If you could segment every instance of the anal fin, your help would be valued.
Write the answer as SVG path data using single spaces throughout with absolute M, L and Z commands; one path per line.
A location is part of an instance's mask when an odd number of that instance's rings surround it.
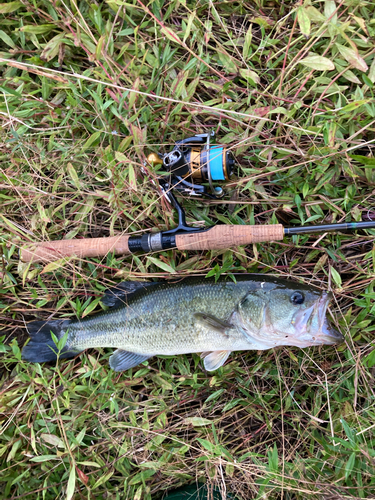
M 109 361 L 110 367 L 115 371 L 123 371 L 134 367 L 138 365 L 153 356 L 151 355 L 147 355 L 135 353 L 127 351 L 120 349 L 118 349 L 110 356 Z
M 228 358 L 231 352 L 232 351 L 223 350 L 225 351 L 220 351 L 206 352 L 202 353 L 200 357 L 204 359 L 204 366 L 207 371 L 213 371 L 217 369 L 223 365 Z

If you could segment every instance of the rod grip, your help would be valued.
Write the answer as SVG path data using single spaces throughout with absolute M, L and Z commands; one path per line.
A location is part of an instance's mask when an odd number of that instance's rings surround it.
M 55 241 L 43 242 L 28 245 L 20 249 L 20 257 L 23 262 L 50 262 L 65 257 L 75 256 L 80 258 L 99 257 L 103 257 L 112 252 L 116 254 L 130 254 L 128 243 L 129 235 L 119 236 L 101 238 L 59 240 Z
M 284 236 L 284 227 L 280 224 L 273 225 L 217 225 L 206 231 L 199 233 L 176 234 L 176 247 L 180 250 L 214 250 L 225 249 L 237 246 L 270 241 L 282 240 Z

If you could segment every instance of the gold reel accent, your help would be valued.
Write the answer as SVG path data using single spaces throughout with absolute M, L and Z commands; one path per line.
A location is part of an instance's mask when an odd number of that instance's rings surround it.
M 163 160 L 155 153 L 152 153 L 148 155 L 147 159 L 148 163 L 153 164 L 158 164 L 162 165 L 163 164 Z
M 190 163 L 191 177 L 194 179 L 202 181 L 203 180 L 202 175 L 202 169 L 200 159 L 200 157 L 202 149 L 200 148 L 191 148 L 190 159 Z
M 227 167 L 227 148 L 223 148 L 222 159 L 223 167 L 223 171 L 225 179 L 228 181 L 230 180 L 230 177 L 228 176 Z

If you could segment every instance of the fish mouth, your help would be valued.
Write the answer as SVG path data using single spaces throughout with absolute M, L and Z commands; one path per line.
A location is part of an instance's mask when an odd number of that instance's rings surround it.
M 337 344 L 343 342 L 344 338 L 342 334 L 330 326 L 326 317 L 327 309 L 333 294 L 324 292 L 312 307 L 298 312 L 295 319 L 295 326 L 299 331 L 307 333 L 311 336 L 311 345 L 320 345 L 324 344 L 331 345 Z M 317 328 L 314 323 L 317 318 Z
M 338 344 L 344 342 L 344 336 L 338 331 L 333 328 L 329 325 L 327 320 L 325 320 L 320 333 L 315 337 L 318 344 L 324 344 L 331 345 Z

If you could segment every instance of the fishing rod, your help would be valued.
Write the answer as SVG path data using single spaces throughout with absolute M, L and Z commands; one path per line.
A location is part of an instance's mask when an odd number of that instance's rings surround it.
M 20 249 L 20 259 L 25 262 L 50 262 L 65 257 L 76 257 L 80 258 L 103 257 L 110 253 L 121 255 L 162 251 L 175 248 L 179 250 L 220 250 L 248 244 L 283 240 L 284 236 L 375 228 L 375 221 L 338 223 L 307 226 L 285 227 L 281 224 L 263 225 L 217 225 L 207 228 L 188 227 L 184 210 L 175 197 L 172 190 L 192 195 L 201 195 L 216 199 L 221 198 L 224 194 L 223 187 L 213 185 L 219 181 L 229 180 L 233 172 L 235 161 L 230 151 L 224 146 L 210 145 L 210 139 L 214 134 L 200 134 L 176 142 L 172 151 L 164 155 L 153 153 L 148 156 L 148 163 L 161 166 L 168 174 L 158 179 L 163 195 L 178 213 L 178 224 L 174 229 L 160 232 L 150 232 L 140 236 L 125 235 L 101 238 L 59 240 L 29 244 Z M 209 187 L 199 183 L 206 182 Z

